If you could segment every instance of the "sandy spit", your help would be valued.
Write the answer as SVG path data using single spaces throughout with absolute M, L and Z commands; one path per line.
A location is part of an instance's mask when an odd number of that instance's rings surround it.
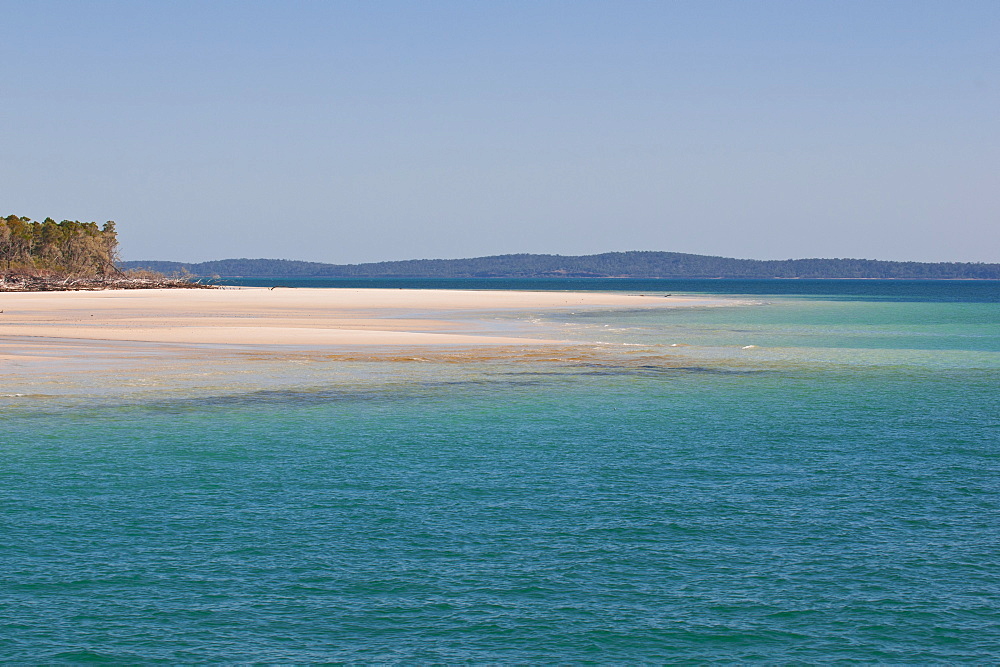
M 722 300 L 599 293 L 377 289 L 261 288 L 231 288 L 211 290 L 148 290 L 76 292 L 0 293 L 0 359 L 6 347 L 29 342 L 36 345 L 46 340 L 123 341 L 249 346 L 290 345 L 314 347 L 354 345 L 542 345 L 567 342 L 500 335 L 476 314 L 518 311 L 537 313 L 583 309 L 654 308 L 712 305 Z

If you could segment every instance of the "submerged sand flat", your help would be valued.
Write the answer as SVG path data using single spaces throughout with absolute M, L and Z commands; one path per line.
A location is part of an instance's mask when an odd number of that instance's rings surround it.
M 349 345 L 545 345 L 567 341 L 500 335 L 484 320 L 476 320 L 475 312 L 526 311 L 539 312 L 584 309 L 659 308 L 723 304 L 721 299 L 590 293 L 381 289 L 262 288 L 232 288 L 211 290 L 146 290 L 78 292 L 0 293 L 0 360 L 28 346 L 42 355 L 47 341 L 64 345 L 68 341 L 126 341 L 173 344 L 243 346 L 296 345 L 316 348 Z
M 565 330 L 543 321 L 547 314 L 735 304 L 734 300 L 590 293 L 374 289 L 230 288 L 214 290 L 151 290 L 78 292 L 0 293 L 0 401 L 30 401 L 37 397 L 156 394 L 173 391 L 217 395 L 305 384 L 399 382 L 405 368 L 427 364 L 459 368 L 451 373 L 465 378 L 478 364 L 547 362 L 574 363 L 599 353 L 593 340 L 564 340 Z

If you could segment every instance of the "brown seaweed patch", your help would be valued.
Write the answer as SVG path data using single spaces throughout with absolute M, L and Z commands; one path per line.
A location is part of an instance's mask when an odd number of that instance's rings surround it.
M 749 375 L 788 369 L 788 361 L 737 358 L 732 356 L 715 357 L 710 354 L 683 352 L 668 346 L 631 346 L 586 344 L 542 348 L 498 347 L 403 350 L 344 349 L 334 353 L 303 353 L 283 358 L 308 363 L 378 363 L 428 365 L 484 366 L 483 370 L 502 365 L 503 370 L 494 368 L 490 373 L 532 375 L 655 375 L 683 373 L 702 373 L 732 375 Z M 275 359 L 274 353 L 267 356 L 251 355 L 247 359 Z

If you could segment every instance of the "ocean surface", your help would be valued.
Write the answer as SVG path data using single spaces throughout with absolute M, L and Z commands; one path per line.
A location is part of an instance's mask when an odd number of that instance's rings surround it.
M 649 311 L 499 312 L 484 316 L 495 330 L 586 342 L 553 350 L 433 350 L 219 355 L 214 359 L 157 354 L 138 345 L 130 368 L 94 359 L 0 387 L 0 662 L 131 662 L 521 662 L 791 662 L 990 663 L 1000 661 L 1000 282 L 766 281 L 432 281 L 305 281 L 296 285 L 611 290 L 650 294 L 714 294 L 734 297 L 724 306 Z

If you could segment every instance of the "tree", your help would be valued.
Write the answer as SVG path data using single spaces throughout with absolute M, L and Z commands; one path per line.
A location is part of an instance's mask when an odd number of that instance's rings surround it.
M 103 276 L 118 271 L 115 264 L 118 259 L 118 244 L 115 222 L 107 221 L 102 228 L 95 222 L 83 222 L 72 220 L 64 220 L 58 223 L 48 217 L 42 222 L 33 222 L 29 218 L 10 215 L 0 219 L 0 265 L 5 272 L 50 273 L 78 276 Z

